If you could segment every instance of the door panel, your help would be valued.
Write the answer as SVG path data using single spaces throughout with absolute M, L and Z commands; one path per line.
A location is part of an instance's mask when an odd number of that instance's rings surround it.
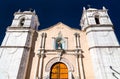
M 51 79 L 68 79 L 68 70 L 67 66 L 63 63 L 59 62 L 60 63 L 57 63 L 52 66 L 50 76 L 51 74 Z

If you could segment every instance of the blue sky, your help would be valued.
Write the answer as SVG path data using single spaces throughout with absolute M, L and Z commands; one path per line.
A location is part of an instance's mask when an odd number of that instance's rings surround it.
M 49 27 L 59 22 L 62 22 L 67 25 L 71 27 L 80 29 L 79 22 L 80 24 L 80 19 L 82 14 L 82 10 L 84 6 L 87 8 L 89 7 L 86 5 L 91 5 L 92 9 L 93 8 L 103 9 L 102 8 L 104 5 L 108 10 L 109 15 L 114 25 L 115 32 L 119 41 L 120 41 L 120 9 L 120 3 L 115 0 L 0 0 L 0 35 L 0 45 L 5 35 L 6 28 L 11 25 L 12 21 L 14 16 L 13 17 L 14 12 L 18 11 L 18 9 L 21 9 L 21 11 L 29 10 L 29 8 L 35 9 L 37 14 L 38 15 L 40 24 L 39 29 L 41 29 Z

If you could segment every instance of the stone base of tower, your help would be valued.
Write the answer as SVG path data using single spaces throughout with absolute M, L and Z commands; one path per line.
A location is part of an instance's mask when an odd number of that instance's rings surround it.
M 94 67 L 94 71 L 96 79 L 114 79 L 118 78 L 119 79 L 120 75 L 119 76 L 120 69 L 119 65 L 120 67 L 119 59 L 120 61 L 120 52 L 119 54 L 120 50 L 120 47 L 118 46 L 119 47 L 115 47 L 111 48 L 113 47 L 107 48 L 96 48 L 90 49 L 91 59 L 92 57 L 92 62 Z

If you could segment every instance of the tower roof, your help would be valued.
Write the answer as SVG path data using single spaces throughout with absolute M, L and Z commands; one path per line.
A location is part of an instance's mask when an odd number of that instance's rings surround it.
M 88 8 L 90 9 L 86 9 L 89 10 L 98 10 L 95 8 Z
M 13 14 L 35 14 L 36 15 L 35 9 L 34 11 L 29 10 L 27 11 L 23 11 L 23 12 L 19 9 L 18 11 Z
M 33 13 L 30 11 L 25 11 L 22 13 Z

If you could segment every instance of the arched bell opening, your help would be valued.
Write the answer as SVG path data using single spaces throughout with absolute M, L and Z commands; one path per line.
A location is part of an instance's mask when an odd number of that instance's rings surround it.
M 20 26 L 23 26 L 25 22 L 25 18 L 21 18 L 20 23 L 19 22 Z
M 95 20 L 96 24 L 100 24 L 99 17 L 99 15 L 95 15 Z

